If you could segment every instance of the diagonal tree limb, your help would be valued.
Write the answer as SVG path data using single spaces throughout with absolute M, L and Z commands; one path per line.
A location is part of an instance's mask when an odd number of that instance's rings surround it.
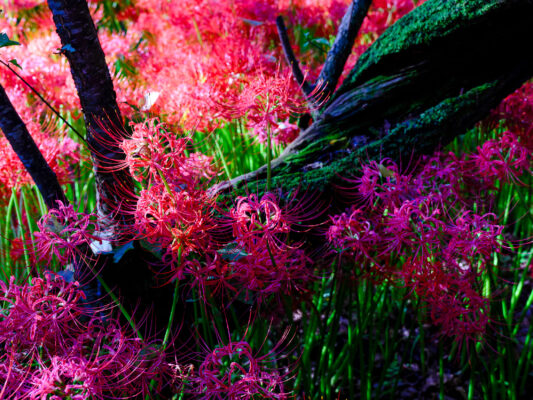
M 98 201 L 98 211 L 103 222 L 107 227 L 107 237 L 114 242 L 130 240 L 133 223 L 133 216 L 131 212 L 135 205 L 133 180 L 127 169 L 117 170 L 117 165 L 126 157 L 119 146 L 121 140 L 127 136 L 117 102 L 113 84 L 97 34 L 95 26 L 90 14 L 86 0 L 48 0 L 48 5 L 52 13 L 57 32 L 61 40 L 63 54 L 67 57 L 81 104 L 87 130 L 87 141 L 91 150 L 96 178 Z
M 284 21 L 282 16 L 278 16 L 276 19 L 276 22 L 278 33 L 287 63 L 288 63 L 292 70 L 293 75 L 296 81 L 301 87 L 303 92 L 307 98 L 312 98 L 312 94 L 314 87 L 306 81 L 304 76 L 302 72 L 298 61 L 293 51 Z
M 340 24 L 336 38 L 328 54 L 324 65 L 315 84 L 311 84 L 305 80 L 298 61 L 293 51 L 283 18 L 279 15 L 276 19 L 278 34 L 287 63 L 290 65 L 293 75 L 309 102 L 310 107 L 313 111 L 314 117 L 318 116 L 318 110 L 324 106 L 334 91 L 351 51 L 360 28 L 373 0 L 353 0 L 346 12 Z
M 51 209 L 57 207 L 56 201 L 60 200 L 66 205 L 68 202 L 54 172 L 48 164 L 27 129 L 26 126 L 13 106 L 2 86 L 0 86 L 0 127 L 10 144 L 37 186 L 48 208 Z
M 353 0 L 344 16 L 339 27 L 337 35 L 333 44 L 328 54 L 324 65 L 315 84 L 318 91 L 315 95 L 318 104 L 322 104 L 333 94 L 348 58 L 351 53 L 355 40 L 370 7 L 372 0 Z
M 359 59 L 352 71 L 333 95 L 312 125 L 287 147 L 281 155 L 271 163 L 273 185 L 289 190 L 299 186 L 326 191 L 338 174 L 346 176 L 357 173 L 359 166 L 357 159 L 379 159 L 383 157 L 419 157 L 447 144 L 454 137 L 463 133 L 488 114 L 491 109 L 533 75 L 533 53 L 523 51 L 523 39 L 533 37 L 533 25 L 529 22 L 533 11 L 533 0 L 428 0 L 389 28 Z M 226 192 L 233 187 L 237 192 L 263 186 L 266 170 L 265 165 L 257 170 L 213 187 L 210 192 Z

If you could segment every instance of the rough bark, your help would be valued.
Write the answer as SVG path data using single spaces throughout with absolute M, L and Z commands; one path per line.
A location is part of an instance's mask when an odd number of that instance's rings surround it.
M 289 190 L 299 186 L 322 190 L 330 186 L 339 175 L 347 176 L 357 172 L 360 160 L 376 159 L 390 157 L 395 160 L 417 158 L 449 143 L 454 137 L 463 133 L 484 117 L 507 95 L 533 76 L 533 54 L 522 46 L 533 39 L 533 0 L 429 0 L 393 25 L 362 56 L 342 85 L 332 97 L 316 121 L 294 141 L 272 165 L 274 185 Z M 222 191 L 233 187 L 239 191 L 262 187 L 266 174 L 266 166 L 258 170 L 220 185 L 213 190 Z
M 353 47 L 357 35 L 372 2 L 372 0 L 352 0 L 352 1 L 341 21 L 335 40 L 327 55 L 326 60 L 317 80 L 314 84 L 307 82 L 301 69 L 298 61 L 292 49 L 290 41 L 284 21 L 281 15 L 277 17 L 276 22 L 278 33 L 287 63 L 291 68 L 294 77 L 296 81 L 301 87 L 304 94 L 308 100 L 314 116 L 316 116 L 318 111 L 330 97 L 334 91 Z
M 127 169 L 117 170 L 117 165 L 126 157 L 119 145 L 121 140 L 127 136 L 117 102 L 113 84 L 90 12 L 86 0 L 48 0 L 48 5 L 52 13 L 57 32 L 61 40 L 63 54 L 67 57 L 80 101 L 87 131 L 87 142 L 91 151 L 96 178 L 99 221 L 104 227 L 101 237 L 115 245 L 115 250 L 121 251 L 119 246 L 130 241 L 135 237 L 133 231 L 135 199 L 133 181 Z M 137 319 L 153 308 L 163 312 L 155 316 L 155 326 L 162 330 L 168 318 L 168 306 L 171 302 L 171 295 L 167 289 L 155 288 L 156 283 L 153 272 L 150 267 L 149 256 L 137 243 L 133 243 L 133 249 L 128 251 L 119 261 L 115 261 L 113 254 L 108 254 L 109 248 L 99 249 L 96 253 L 104 252 L 96 258 L 92 256 L 88 264 L 78 263 L 75 273 L 75 279 L 86 282 L 87 291 L 98 292 L 96 279 L 92 279 L 94 274 L 99 274 L 121 300 L 124 305 L 131 310 L 137 310 Z M 90 254 L 91 249 L 80 249 L 80 254 Z
M 328 54 L 324 65 L 315 84 L 318 90 L 315 96 L 317 103 L 320 104 L 327 100 L 333 93 L 336 87 L 345 65 L 353 47 L 356 37 L 373 0 L 353 0 L 342 20 L 338 30 L 336 38 Z
M 305 80 L 305 77 L 300 67 L 299 61 L 297 59 L 292 49 L 290 41 L 286 27 L 282 16 L 278 16 L 276 19 L 276 22 L 278 33 L 285 57 L 287 63 L 291 68 L 293 76 L 296 81 L 301 87 L 303 92 L 306 97 L 311 98 L 314 87 L 310 83 Z
M 32 178 L 39 190 L 48 208 L 50 209 L 58 207 L 56 201 L 61 201 L 66 205 L 68 202 L 54 172 L 48 164 L 27 129 L 26 126 L 11 103 L 3 87 L 0 85 L 0 127 L 11 146 Z
M 135 203 L 133 196 L 133 181 L 127 169 L 117 171 L 117 165 L 125 156 L 119 145 L 120 139 L 126 136 L 112 81 L 90 12 L 86 0 L 48 0 L 48 6 L 52 12 L 55 25 L 62 44 L 62 52 L 67 57 L 81 104 L 87 130 L 87 141 L 92 154 L 96 178 L 98 198 L 98 210 L 103 222 L 107 224 L 114 241 L 121 241 L 129 239 L 127 233 L 134 223 L 131 211 Z

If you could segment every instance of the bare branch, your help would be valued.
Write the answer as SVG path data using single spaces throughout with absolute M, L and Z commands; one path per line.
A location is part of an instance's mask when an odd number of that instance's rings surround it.
M 302 88 L 303 92 L 307 98 L 311 98 L 314 87 L 306 81 L 304 76 L 302 72 L 298 61 L 294 53 L 290 42 L 285 24 L 282 16 L 278 16 L 276 19 L 276 22 L 278 33 L 287 63 L 289 64 L 292 70 L 293 75 L 297 82 Z
M 56 201 L 60 200 L 66 205 L 68 202 L 54 172 L 47 163 L 39 149 L 27 129 L 24 123 L 13 106 L 2 86 L 0 86 L 0 127 L 11 146 L 34 181 L 43 197 L 46 204 L 49 209 L 57 207 Z
M 315 85 L 319 92 L 315 94 L 317 104 L 324 104 L 327 99 L 331 96 L 335 89 L 351 51 L 360 28 L 373 0 L 353 0 L 342 20 L 335 40 L 327 56 L 326 60 Z
M 0 63 L 5 67 L 26 85 L 45 105 L 64 123 L 83 141 L 86 142 L 86 141 L 82 134 L 75 129 L 59 112 L 59 111 L 50 104 L 34 87 L 13 68 L 12 68 L 10 64 L 0 59 Z

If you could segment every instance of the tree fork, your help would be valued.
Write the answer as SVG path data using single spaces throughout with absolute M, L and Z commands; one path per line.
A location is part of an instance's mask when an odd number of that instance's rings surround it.
M 394 160 L 417 158 L 447 144 L 483 118 L 508 95 L 533 76 L 533 54 L 525 50 L 521 44 L 533 39 L 533 0 L 428 0 L 389 28 L 361 57 L 344 82 L 322 109 L 316 121 L 285 149 L 281 156 L 272 162 L 273 183 L 288 191 L 301 185 L 311 189 L 323 190 L 331 185 L 339 175 L 349 176 L 357 172 L 360 160 L 377 159 L 388 156 Z M 266 167 L 257 170 L 214 187 L 213 192 L 227 191 L 232 188 L 240 192 L 263 186 Z
M 279 16 L 276 19 L 276 23 L 281 45 L 288 65 L 291 67 L 294 78 L 301 87 L 304 94 L 308 100 L 313 113 L 316 117 L 318 111 L 330 97 L 334 91 L 353 47 L 357 35 L 373 0 L 352 0 L 352 1 L 341 21 L 339 26 L 337 35 L 333 44 L 327 55 L 324 65 L 315 84 L 311 84 L 305 80 L 298 61 L 292 49 L 283 17 Z

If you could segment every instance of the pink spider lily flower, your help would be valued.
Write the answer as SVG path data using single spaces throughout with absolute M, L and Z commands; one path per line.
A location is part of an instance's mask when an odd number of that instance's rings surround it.
M 412 290 L 428 304 L 429 314 L 434 324 L 440 327 L 441 334 L 451 337 L 462 345 L 480 341 L 490 322 L 489 312 L 490 308 L 490 300 L 479 293 L 476 280 L 478 275 L 462 275 L 446 269 L 442 262 L 430 262 L 421 258 L 408 258 L 399 274 L 402 278 L 406 287 Z
M 62 277 L 47 273 L 44 278 L 33 278 L 32 284 L 16 285 L 13 276 L 8 286 L 0 280 L 0 302 L 4 302 L 5 306 L 6 317 L 0 321 L 0 341 L 16 343 L 19 348 L 23 348 L 30 352 L 35 351 L 40 345 L 53 349 L 64 345 L 65 336 L 76 329 L 78 321 L 81 315 L 88 312 L 80 306 L 80 300 L 86 298 L 76 282 L 72 283 L 65 282 Z
M 337 251 L 344 252 L 355 255 L 357 260 L 360 257 L 370 257 L 370 254 L 376 250 L 381 240 L 381 238 L 376 230 L 376 221 L 367 218 L 361 209 L 352 207 L 346 212 L 336 216 L 330 216 L 331 223 L 326 234 L 327 239 Z
M 264 240 L 259 239 L 252 248 L 246 248 L 246 255 L 230 263 L 232 267 L 231 272 L 231 281 L 235 282 L 237 287 L 243 288 L 248 294 L 253 293 L 259 303 L 273 295 L 287 295 L 305 291 L 308 282 L 315 278 L 311 270 L 312 261 L 302 249 L 287 247 L 272 247 Z
M 490 299 L 483 296 L 467 281 L 463 279 L 450 279 L 450 282 L 443 282 L 439 293 L 428 298 L 431 318 L 436 325 L 440 326 L 442 334 L 452 337 L 458 342 L 466 342 L 467 346 L 470 342 L 477 342 L 481 340 L 487 329 L 490 319 Z
M 489 261 L 491 256 L 495 253 L 499 252 L 502 246 L 502 241 L 501 236 L 503 232 L 503 226 L 495 223 L 496 217 L 492 212 L 481 216 L 472 213 L 468 211 L 464 211 L 455 217 L 455 223 L 446 227 L 446 232 L 450 237 L 448 244 L 444 252 L 444 256 L 451 264 L 456 265 L 455 259 L 464 259 L 472 261 L 475 259 L 482 261 L 481 266 L 483 269 L 485 263 Z
M 531 123 L 533 119 L 533 84 L 530 80 L 520 88 L 506 98 L 492 113 L 492 122 L 498 123 L 503 119 L 510 130 L 518 136 L 522 145 L 533 152 L 533 127 Z
M 195 259 L 186 260 L 183 264 L 182 268 L 173 268 L 173 275 L 169 281 L 175 278 L 180 279 L 186 274 L 191 280 L 190 286 L 197 288 L 201 298 L 206 300 L 206 289 L 209 288 L 212 295 L 218 294 L 222 297 L 227 293 L 234 293 L 238 292 L 236 283 L 233 279 L 234 275 L 233 269 L 230 263 L 226 261 L 216 252 L 205 252 L 205 259 L 201 260 Z
M 227 344 L 222 344 L 211 350 L 207 349 L 205 356 L 197 372 L 188 378 L 191 391 L 197 398 L 206 399 L 251 399 L 255 398 L 270 399 L 287 399 L 291 397 L 284 389 L 284 383 L 287 379 L 286 374 L 282 374 L 274 368 L 276 352 L 284 350 L 280 347 L 289 334 L 285 332 L 281 340 L 268 354 L 261 356 L 255 354 L 245 338 L 239 341 L 231 341 Z
M 175 161 L 180 158 L 182 154 L 189 142 L 188 138 L 179 138 L 174 133 L 168 132 L 164 125 L 156 120 L 151 120 L 141 123 L 132 124 L 134 129 L 131 138 L 126 139 L 122 142 L 121 147 L 124 151 L 126 155 L 125 163 L 129 168 L 132 175 L 137 181 L 142 182 L 147 178 L 150 182 L 154 179 L 159 179 L 159 173 L 163 173 L 166 177 L 170 169 L 173 169 Z
M 35 244 L 38 257 L 46 262 L 50 263 L 55 255 L 60 263 L 65 264 L 72 260 L 75 255 L 79 253 L 79 246 L 84 245 L 88 245 L 94 240 L 100 241 L 100 239 L 96 234 L 99 228 L 95 214 L 91 214 L 79 213 L 75 211 L 72 205 L 66 205 L 58 201 L 58 207 L 51 210 L 36 223 L 40 231 L 35 232 Z
M 383 226 L 384 240 L 387 245 L 387 252 L 393 252 L 415 254 L 419 253 L 428 255 L 428 248 L 434 249 L 440 245 L 444 224 L 440 217 L 441 212 L 439 208 L 435 208 L 426 198 L 422 197 L 409 201 L 405 201 L 400 207 L 393 210 L 383 218 Z
M 277 244 L 276 235 L 282 234 L 286 234 L 290 231 L 289 218 L 285 211 L 278 205 L 278 201 L 273 193 L 265 193 L 259 201 L 256 194 L 251 194 L 246 197 L 238 197 L 235 207 L 230 210 L 230 216 L 232 220 L 233 235 L 239 240 L 243 241 L 260 236 L 266 239 L 271 246 Z
M 500 180 L 506 182 L 520 182 L 518 178 L 526 171 L 531 171 L 532 163 L 531 152 L 519 143 L 517 136 L 507 130 L 499 140 L 490 140 L 486 142 L 481 146 L 477 148 L 477 153 L 473 154 L 471 161 L 480 175 L 491 183 L 496 180 Z
M 58 399 L 68 397 L 80 399 L 133 398 L 147 394 L 151 380 L 159 381 L 164 377 L 160 374 L 165 369 L 164 354 L 158 346 L 143 342 L 139 338 L 129 335 L 115 322 L 107 320 L 105 324 L 98 318 L 90 321 L 84 330 L 68 341 L 69 346 L 57 352 L 39 358 L 39 365 L 30 377 L 28 394 L 30 398 L 48 398 L 55 395 Z
M 368 164 L 363 164 L 361 168 L 362 172 L 361 176 L 345 180 L 355 185 L 353 188 L 344 188 L 344 190 L 356 190 L 356 197 L 362 199 L 362 206 L 367 207 L 371 207 L 375 206 L 392 208 L 397 207 L 405 200 L 409 198 L 414 186 L 412 175 L 401 174 L 397 165 L 386 157 L 379 162 L 372 160 Z
M 215 207 L 214 199 L 208 197 L 205 191 L 197 190 L 190 192 L 185 190 L 169 193 L 167 187 L 163 184 L 157 184 L 141 191 L 135 214 L 136 226 L 140 237 L 144 238 L 150 243 L 161 246 L 166 255 L 170 257 L 171 262 L 175 261 L 179 251 L 184 258 L 191 252 L 196 252 L 207 248 L 211 241 L 210 231 L 214 228 L 215 224 L 212 214 Z
M 134 179 L 140 182 L 147 181 L 149 185 L 164 180 L 167 184 L 179 187 L 183 185 L 190 189 L 195 188 L 202 179 L 209 181 L 219 173 L 213 165 L 213 158 L 199 153 L 192 153 L 187 157 L 184 152 L 191 144 L 191 138 L 185 136 L 181 137 L 177 134 L 169 131 L 165 125 L 154 118 L 145 122 L 133 124 L 134 130 L 132 136 L 122 141 L 121 146 L 126 155 L 125 159 L 117 168 L 128 167 Z
M 48 366 L 43 366 L 35 371 L 30 380 L 31 387 L 28 391 L 28 398 L 36 398 L 56 399 L 69 398 L 73 400 L 84 400 L 94 398 L 101 398 L 100 392 L 94 378 L 88 369 L 88 365 L 83 360 L 76 357 L 66 357 L 52 356 Z

